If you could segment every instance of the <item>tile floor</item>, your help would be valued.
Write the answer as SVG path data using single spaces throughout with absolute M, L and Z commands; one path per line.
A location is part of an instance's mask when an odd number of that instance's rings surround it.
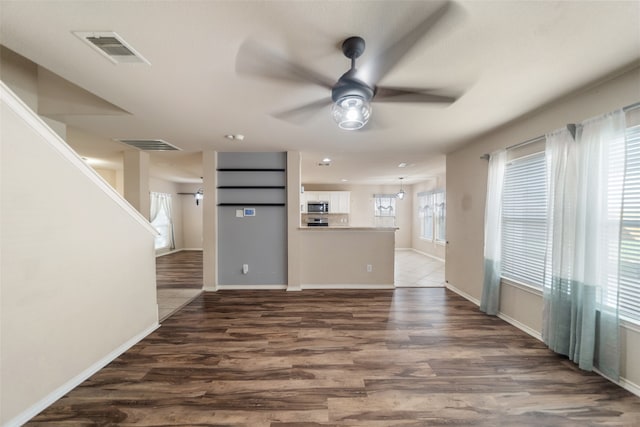
M 435 259 L 421 254 L 411 250 L 397 250 L 395 254 L 395 287 L 444 287 L 444 262 Z M 203 291 L 199 289 L 183 289 L 173 288 L 165 289 L 158 289 L 158 294 L 159 320 L 163 321 L 183 307 L 200 294 Z
M 444 278 L 445 263 L 434 258 L 419 253 L 412 250 L 396 250 L 395 255 L 395 287 L 445 287 L 445 276 Z

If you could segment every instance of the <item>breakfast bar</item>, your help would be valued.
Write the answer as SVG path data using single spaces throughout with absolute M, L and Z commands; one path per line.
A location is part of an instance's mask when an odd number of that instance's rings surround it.
M 395 227 L 339 227 L 302 227 L 298 228 L 300 235 L 300 281 L 303 289 L 339 288 L 384 289 L 393 289 L 394 275 Z

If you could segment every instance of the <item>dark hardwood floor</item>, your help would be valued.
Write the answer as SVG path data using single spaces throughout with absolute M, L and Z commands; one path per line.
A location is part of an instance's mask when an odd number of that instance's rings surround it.
M 31 421 L 29 425 L 65 426 L 94 425 L 303 426 L 620 426 L 640 426 L 640 399 L 597 375 L 578 370 L 571 362 L 548 351 L 543 344 L 497 318 L 485 316 L 473 304 L 443 288 L 406 288 L 393 291 L 367 291 L 351 290 L 290 292 L 280 291 L 227 291 L 203 294 L 165 321 L 163 326 Z
M 202 289 L 203 285 L 202 256 L 202 251 L 198 250 L 186 250 L 162 256 L 156 258 L 156 281 L 158 289 Z

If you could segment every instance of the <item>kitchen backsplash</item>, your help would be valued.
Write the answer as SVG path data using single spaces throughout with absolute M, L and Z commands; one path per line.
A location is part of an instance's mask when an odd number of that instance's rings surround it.
M 314 218 L 322 217 L 328 219 L 328 224 L 330 227 L 335 226 L 349 226 L 349 214 L 309 214 L 303 213 L 301 223 L 303 226 L 307 224 L 307 220 L 309 217 Z

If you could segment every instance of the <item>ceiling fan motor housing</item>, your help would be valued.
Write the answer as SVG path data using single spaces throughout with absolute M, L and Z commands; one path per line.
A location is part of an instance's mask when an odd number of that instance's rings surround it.
M 345 56 L 353 60 L 361 56 L 365 49 L 365 42 L 363 38 L 356 36 L 345 39 L 342 45 L 342 50 Z
M 332 100 L 335 102 L 347 96 L 360 96 L 364 101 L 369 101 L 373 98 L 374 90 L 365 83 L 355 77 L 356 71 L 353 67 L 340 77 L 340 78 L 336 84 L 332 89 Z

